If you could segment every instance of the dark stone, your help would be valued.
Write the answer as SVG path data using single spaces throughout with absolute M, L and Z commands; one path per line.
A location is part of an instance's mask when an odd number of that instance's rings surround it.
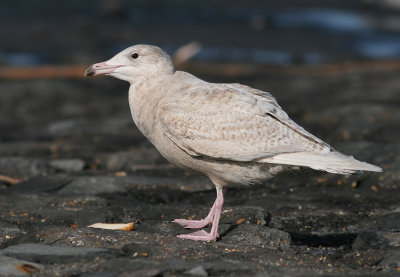
M 340 256 L 340 257 L 331 262 L 338 263 L 351 267 L 359 267 L 368 268 L 380 271 L 382 267 L 381 264 L 384 258 L 384 251 L 380 250 L 373 249 L 369 249 L 366 251 L 360 251 L 350 252 Z
M 216 257 L 212 260 L 208 260 L 202 263 L 201 264 L 210 276 L 214 276 L 223 275 L 227 273 L 232 273 L 238 276 L 252 276 L 255 270 L 253 267 L 254 264 L 242 258 L 240 262 L 233 256 L 231 257 L 222 258 L 220 257 Z M 198 261 L 192 264 L 191 270 L 195 266 L 199 265 Z
M 384 269 L 384 271 L 398 271 L 398 268 L 400 268 L 400 248 L 398 247 L 394 249 L 389 250 L 391 251 L 386 252 L 382 260 L 379 264 L 379 268 Z
M 121 181 L 121 177 L 104 177 L 101 176 L 97 177 L 82 177 L 76 178 L 65 187 L 58 192 L 59 195 L 89 195 L 108 194 L 123 193 L 127 191 L 126 182 Z
M 357 236 L 357 234 L 351 233 L 327 233 L 311 234 L 307 232 L 299 233 L 301 232 L 290 232 L 292 240 L 295 245 L 304 245 L 312 247 L 350 247 Z
M 9 242 L 25 234 L 27 233 L 23 231 L 22 231 L 20 227 L 21 226 L 19 226 L 0 220 L 0 246 L 4 246 L 5 245 Z
M 157 188 L 160 186 L 165 186 L 167 193 L 170 188 L 186 191 L 196 191 L 200 188 L 205 191 L 204 184 L 205 178 L 187 180 L 183 185 L 182 179 L 153 176 L 131 176 L 102 176 L 78 177 L 73 180 L 66 186 L 57 193 L 61 195 L 81 195 L 83 194 L 88 195 L 111 194 L 122 194 L 134 189 L 152 189 Z M 158 190 L 157 195 L 162 196 L 164 190 Z
M 260 225 L 246 224 L 239 225 L 228 233 L 225 234 L 221 234 L 221 239 L 224 243 L 241 245 L 244 244 L 244 245 L 275 249 L 284 249 L 289 248 L 292 244 L 290 234 L 279 230 Z
M 400 232 L 396 231 L 392 232 L 388 231 L 378 231 L 377 233 L 379 237 L 381 237 L 382 240 L 386 240 L 388 246 L 393 247 L 400 247 Z
M 146 168 L 146 165 L 152 165 L 167 164 L 167 163 L 158 152 L 154 147 L 146 148 L 142 148 L 134 149 L 133 151 L 125 152 L 120 152 L 102 155 L 99 156 L 97 162 L 100 166 L 104 167 L 109 170 L 119 171 L 128 170 L 128 171 L 142 168 Z
M 95 223 L 108 222 L 121 222 L 114 219 L 119 219 L 123 216 L 119 213 L 115 215 L 114 211 L 106 208 L 100 208 L 96 209 L 88 208 L 80 211 L 66 211 L 52 212 L 48 213 L 44 212 L 36 213 L 42 218 L 47 218 L 47 224 L 55 224 L 63 226 L 67 226 L 76 225 L 84 227 Z
M 124 246 L 121 251 L 122 255 L 132 258 L 133 257 L 139 256 L 139 257 L 143 256 L 144 253 L 146 256 L 151 255 L 152 250 L 153 246 L 151 244 L 145 243 L 131 243 Z
M 43 244 L 21 244 L 17 245 L 10 246 L 2 250 L 0 250 L 0 254 L 7 256 L 30 261 L 42 263 L 63 263 L 74 260 L 83 258 L 92 259 L 96 257 L 110 258 L 118 256 L 118 252 L 114 250 L 104 248 L 82 247 L 55 246 L 51 246 Z
M 32 158 L 18 157 L 0 157 L 0 171 L 2 175 L 6 175 L 16 177 L 30 177 L 39 175 L 49 171 L 49 167 L 44 162 L 39 159 Z
M 85 273 L 78 275 L 81 277 L 116 277 L 120 276 L 120 272 L 116 271 L 97 271 L 93 272 Z
M 52 136 L 67 136 L 72 134 L 70 133 L 74 133 L 79 132 L 80 129 L 85 129 L 85 122 L 86 124 L 88 123 L 84 120 L 70 120 L 54 121 L 49 124 L 45 130 L 43 130 L 47 135 Z
M 271 214 L 261 207 L 253 206 L 248 206 L 242 205 L 244 206 L 236 206 L 231 208 L 227 208 L 228 212 L 224 213 L 221 220 L 225 223 L 235 224 L 237 220 L 245 220 L 246 223 L 262 225 L 268 225 L 271 220 Z
M 89 195 L 87 196 L 74 196 L 66 197 L 59 201 L 54 198 L 46 202 L 36 210 L 32 211 L 32 216 L 41 220 L 40 222 L 62 226 L 78 225 L 83 227 L 94 223 L 105 222 L 120 222 L 124 220 L 130 220 L 132 215 L 128 215 L 128 212 L 125 213 L 123 209 L 117 206 L 108 206 L 106 200 L 99 197 Z M 39 199 L 35 201 L 43 201 L 43 199 Z
M 27 261 L 6 256 L 0 255 L 0 276 L 26 276 L 29 274 L 36 274 L 40 273 L 44 270 L 44 266 L 40 264 Z
M 157 269 L 153 269 L 149 268 L 150 269 L 141 269 L 134 271 L 131 272 L 129 271 L 122 272 L 118 277 L 161 277 L 163 276 L 162 271 Z
M 83 170 L 85 166 L 85 162 L 83 160 L 79 159 L 57 159 L 49 162 L 50 166 L 56 169 L 61 170 L 67 172 L 78 172 Z
M 183 273 L 187 274 L 185 275 L 198 276 L 208 276 L 208 274 L 204 267 L 200 265 L 200 266 L 195 267 Z
M 70 178 L 58 177 L 53 177 L 37 176 L 39 177 L 34 177 L 11 186 L 6 192 L 9 193 L 29 194 L 44 193 L 51 193 L 59 190 L 68 184 L 71 180 Z
M 378 216 L 374 218 L 376 220 L 376 224 L 379 229 L 379 230 L 392 231 L 397 231 L 400 225 L 400 212 L 391 212 L 383 215 Z
M 354 241 L 351 247 L 355 250 L 381 249 L 389 247 L 389 241 L 386 239 L 382 237 L 375 231 L 371 230 L 372 231 L 361 231 L 357 236 Z

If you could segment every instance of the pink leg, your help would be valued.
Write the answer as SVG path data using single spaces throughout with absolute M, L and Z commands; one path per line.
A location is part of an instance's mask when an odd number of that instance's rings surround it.
M 203 230 L 188 234 L 186 234 L 178 235 L 178 238 L 194 240 L 207 241 L 212 241 L 210 240 L 216 241 L 217 237 L 219 236 L 218 233 L 218 227 L 221 213 L 224 201 L 222 187 L 217 186 L 217 197 L 215 202 L 209 214 L 206 219 L 203 220 L 206 221 L 210 216 L 210 222 L 212 219 L 212 228 L 210 233 L 207 233 L 207 232 Z M 203 226 L 203 227 L 207 225 L 208 223 L 207 224 Z M 202 220 L 198 221 L 199 222 Z M 197 227 L 200 228 L 202 227 Z
M 215 201 L 209 213 L 206 218 L 199 220 L 194 220 L 180 219 L 176 219 L 173 221 L 171 222 L 177 223 L 181 225 L 186 228 L 194 229 L 198 228 L 202 228 L 212 223 L 215 214 L 216 206 L 216 201 Z

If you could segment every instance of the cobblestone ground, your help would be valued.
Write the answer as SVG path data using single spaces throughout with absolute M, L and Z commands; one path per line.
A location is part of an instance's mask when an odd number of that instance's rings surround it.
M 339 150 L 384 168 L 384 173 L 343 176 L 311 171 L 278 177 L 264 184 L 250 187 L 233 187 L 228 190 L 219 230 L 220 240 L 216 242 L 194 242 L 177 239 L 176 235 L 187 231 L 170 221 L 176 218 L 205 217 L 215 198 L 214 187 L 208 179 L 187 173 L 167 163 L 136 129 L 130 117 L 127 99 L 127 84 L 105 78 L 92 79 L 5 81 L 0 82 L 0 172 L 2 176 L 0 183 L 0 276 L 33 274 L 50 276 L 315 276 L 324 273 L 333 276 L 391 276 L 400 270 L 400 208 L 399 204 L 400 156 L 400 80 L 397 72 L 370 72 L 327 75 L 281 73 L 231 79 L 217 75 L 203 75 L 204 79 L 223 82 L 240 82 L 272 92 L 295 121 Z M 130 231 L 92 229 L 86 226 L 97 222 L 110 223 L 134 223 L 134 229 Z

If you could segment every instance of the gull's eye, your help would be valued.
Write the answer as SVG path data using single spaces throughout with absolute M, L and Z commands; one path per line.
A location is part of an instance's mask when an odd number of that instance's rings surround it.
M 136 53 L 132 53 L 131 57 L 134 59 L 137 59 L 139 57 L 138 53 L 134 52 Z

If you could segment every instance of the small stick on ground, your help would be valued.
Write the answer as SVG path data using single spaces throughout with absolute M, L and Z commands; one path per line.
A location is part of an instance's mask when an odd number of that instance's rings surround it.
M 8 176 L 2 175 L 0 175 L 0 181 L 3 181 L 11 184 L 15 184 L 20 182 L 23 180 L 19 179 L 16 179 Z
M 132 223 L 123 224 L 115 223 L 96 223 L 86 227 L 95 228 L 111 230 L 122 230 L 129 231 L 133 230 L 134 226 L 134 225 L 133 221 Z

